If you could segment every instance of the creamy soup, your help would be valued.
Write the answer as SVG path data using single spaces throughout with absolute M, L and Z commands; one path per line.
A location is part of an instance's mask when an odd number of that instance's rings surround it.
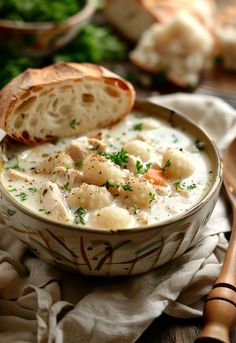
M 180 127 L 175 127 L 161 119 L 144 115 L 138 112 L 134 112 L 116 125 L 108 128 L 92 131 L 88 134 L 31 147 L 15 144 L 11 144 L 7 151 L 8 160 L 5 164 L 3 176 L 6 189 L 19 202 L 42 216 L 61 222 L 95 228 L 128 228 L 148 225 L 164 221 L 187 211 L 199 202 L 209 189 L 211 182 L 212 166 L 204 150 L 204 145 L 189 133 Z

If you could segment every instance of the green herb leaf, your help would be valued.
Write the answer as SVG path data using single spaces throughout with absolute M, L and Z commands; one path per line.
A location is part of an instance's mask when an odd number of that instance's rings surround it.
M 141 163 L 138 159 L 136 162 L 136 170 L 138 174 L 143 174 L 145 173 L 150 169 L 151 163 L 147 163 L 146 165 Z
M 182 188 L 181 182 L 177 182 L 173 184 L 174 188 L 178 191 L 179 189 L 183 189 Z
M 85 220 L 84 218 L 87 213 L 87 212 L 84 208 L 80 207 L 75 211 L 76 219 L 75 217 L 74 224 L 77 219 L 78 223 L 76 224 L 81 223 L 83 225 L 85 224 Z
M 12 192 L 17 191 L 17 188 L 13 188 L 13 186 L 9 185 L 9 188 L 7 190 L 8 192 Z
M 71 121 L 69 125 L 72 129 L 76 129 L 76 119 L 75 119 L 71 120 Z
M 116 187 L 114 188 L 119 188 L 120 186 L 120 185 L 116 183 L 112 183 L 107 180 L 103 185 L 102 183 L 102 187 L 106 187 L 107 191 L 108 190 L 111 188 Z
M 171 163 L 171 162 L 169 159 L 165 161 L 165 164 L 163 168 L 160 168 L 160 169 L 164 175 L 166 172 L 166 168 L 170 167 Z
M 48 191 L 48 189 L 44 189 L 42 193 L 43 196 L 45 196 Z
M 75 163 L 75 167 L 77 168 L 81 168 L 83 163 L 83 161 L 81 160 L 76 162 Z
M 143 123 L 138 123 L 133 126 L 133 130 L 140 131 L 142 131 L 143 127 Z
M 132 191 L 132 187 L 130 183 L 125 183 L 127 184 L 122 184 L 121 187 L 126 191 Z
M 99 154 L 106 158 L 110 160 L 114 163 L 118 165 L 121 165 L 128 162 L 128 152 L 126 151 L 122 148 L 120 151 L 111 153 L 103 152 L 102 152 Z
M 187 185 L 186 184 L 185 182 L 177 182 L 173 184 L 173 185 L 177 191 L 182 189 L 185 190 L 183 189 L 187 190 L 185 189 L 189 190 L 192 190 L 196 188 L 196 184 L 195 183 Z
M 149 192 L 149 197 L 150 199 L 149 203 L 151 203 L 151 202 L 156 200 L 156 197 L 154 193 Z
M 29 187 L 28 190 L 32 193 L 34 193 L 38 190 L 34 187 Z
M 71 191 L 71 188 L 68 181 L 65 185 L 64 183 L 63 189 L 69 191 Z
M 134 214 L 138 214 L 140 210 L 140 208 L 136 205 L 134 205 Z
M 20 198 L 20 201 L 24 201 L 28 198 L 27 197 L 26 193 L 22 192 L 21 192 L 15 196 Z

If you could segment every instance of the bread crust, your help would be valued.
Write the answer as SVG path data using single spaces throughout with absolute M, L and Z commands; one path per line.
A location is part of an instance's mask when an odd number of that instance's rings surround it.
M 21 74 L 16 77 L 0 91 L 0 127 L 10 136 L 14 139 L 27 144 L 32 144 L 44 142 L 56 137 L 45 137 L 45 139 L 32 136 L 30 132 L 24 135 L 17 135 L 16 132 L 13 132 L 9 125 L 14 115 L 14 111 L 21 102 L 30 95 L 38 94 L 45 89 L 46 86 L 56 87 L 60 85 L 64 82 L 69 82 L 73 85 L 86 80 L 95 80 L 109 86 L 110 85 L 114 87 L 119 91 L 125 92 L 127 99 L 127 108 L 120 113 L 117 113 L 117 117 L 111 120 L 107 119 L 99 124 L 100 127 L 113 124 L 123 118 L 131 109 L 134 103 L 135 97 L 135 91 L 132 85 L 127 81 L 103 67 L 98 65 L 87 63 L 58 63 L 39 69 L 35 69 L 29 68 Z M 65 134 L 65 136 L 69 136 L 71 134 Z M 78 132 L 74 131 L 75 135 Z M 91 129 L 96 129 L 95 127 Z
M 146 30 L 153 24 L 157 22 L 165 22 L 177 14 L 181 10 L 185 10 L 190 12 L 195 17 L 212 32 L 213 20 L 216 10 L 216 5 L 214 0 L 204 0 L 204 10 L 198 0 L 130 0 L 123 6 L 122 0 L 105 0 L 105 8 L 104 12 L 107 20 L 124 36 L 131 41 L 136 42 L 141 38 L 142 33 Z M 125 17 L 128 10 L 134 4 L 137 11 L 135 15 L 139 16 L 139 21 L 134 23 L 138 25 L 145 21 L 146 25 L 139 30 L 137 26 L 132 28 L 127 25 L 127 21 L 121 17 Z M 120 3 L 120 11 L 117 10 L 117 4 Z M 136 34 L 138 30 L 139 35 Z

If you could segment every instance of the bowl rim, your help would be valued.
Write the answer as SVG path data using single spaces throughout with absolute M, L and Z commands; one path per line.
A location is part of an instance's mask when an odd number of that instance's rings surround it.
M 152 231 L 153 230 L 159 230 L 168 226 L 182 221 L 182 220 L 190 217 L 200 210 L 212 197 L 221 185 L 223 180 L 223 162 L 218 149 L 215 143 L 208 133 L 185 115 L 181 113 L 181 112 L 161 104 L 157 104 L 147 99 L 137 98 L 131 112 L 140 106 L 149 106 L 154 109 L 168 111 L 171 118 L 174 114 L 176 116 L 193 128 L 197 128 L 206 139 L 213 153 L 216 157 L 216 171 L 214 180 L 212 181 L 212 185 L 208 192 L 205 193 L 199 202 L 185 212 L 162 221 L 150 225 L 120 229 L 98 228 L 85 227 L 79 224 L 67 223 L 63 223 L 43 216 L 23 205 L 7 192 L 6 188 L 2 185 L 2 170 L 0 173 L 0 194 L 4 196 L 11 204 L 21 212 L 38 220 L 42 223 L 45 223 L 51 225 L 55 225 L 63 230 L 70 231 L 74 231 L 99 234 L 112 235 L 110 234 L 120 235 Z
M 85 4 L 83 8 L 78 12 L 73 15 L 68 17 L 66 20 L 61 23 L 47 22 L 18 22 L 13 20 L 5 19 L 1 19 L 0 17 L 0 28 L 11 29 L 28 32 L 33 31 L 38 31 L 36 30 L 44 31 L 56 29 L 61 28 L 68 25 L 73 25 L 83 20 L 92 15 L 95 11 L 96 7 L 95 0 L 85 0 Z

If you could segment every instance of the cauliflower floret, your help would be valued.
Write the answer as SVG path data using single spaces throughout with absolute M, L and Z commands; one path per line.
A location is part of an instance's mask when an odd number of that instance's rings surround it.
M 128 228 L 132 222 L 132 217 L 126 209 L 115 207 L 105 207 L 95 213 L 92 221 L 92 225 L 95 227 L 103 228 L 116 229 L 121 229 Z
M 87 183 L 92 184 L 99 186 L 103 185 L 108 181 L 112 183 L 120 182 L 127 174 L 125 170 L 120 170 L 122 169 L 114 164 L 114 163 L 102 156 L 97 154 L 93 154 L 86 157 L 83 164 L 83 168 L 84 178 Z
M 142 178 L 136 177 L 131 177 L 127 179 L 127 183 L 123 184 L 120 190 L 120 197 L 121 201 L 125 203 L 129 206 L 133 205 L 137 205 L 138 207 L 142 207 L 144 208 L 150 206 L 156 199 L 156 192 L 154 186 L 148 181 Z
M 177 149 L 173 148 L 169 148 L 164 152 L 163 156 L 162 167 L 167 177 L 178 178 L 184 178 L 188 177 L 193 174 L 193 173 L 195 169 L 195 165 L 188 155 Z
M 146 161 L 150 160 L 152 153 L 152 147 L 147 143 L 143 141 L 139 140 L 134 140 L 127 142 L 124 146 L 124 151 L 125 149 L 128 153 L 137 157 L 140 157 L 142 161 Z
M 66 199 L 68 204 L 71 208 L 80 207 L 82 207 L 87 209 L 92 210 L 104 207 L 110 205 L 112 202 L 113 197 L 112 196 L 107 190 L 105 187 L 100 187 L 83 183 L 81 186 L 73 189 L 71 191 Z

